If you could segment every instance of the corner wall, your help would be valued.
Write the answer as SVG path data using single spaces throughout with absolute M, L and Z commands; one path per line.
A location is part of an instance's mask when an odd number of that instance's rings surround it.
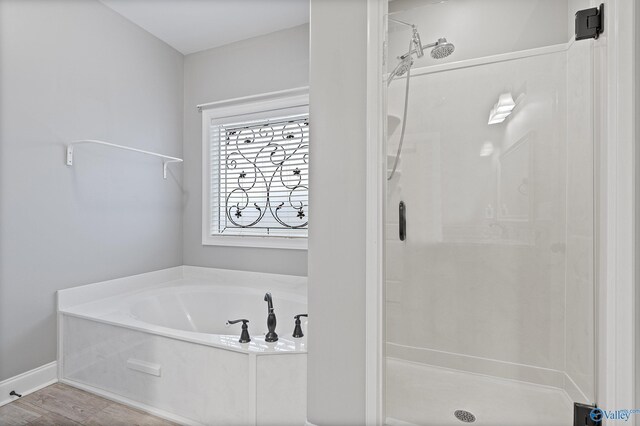
M 73 168 L 65 165 L 65 143 L 82 138 L 98 139 L 175 156 L 182 155 L 183 55 L 96 1 L 30 1 L 2 0 L 0 4 L 0 257 L 0 381 L 56 360 L 55 292 L 59 289 L 176 266 L 182 264 L 181 191 L 182 165 L 171 165 L 168 180 L 162 179 L 162 161 L 134 153 L 85 144 L 76 148 Z
M 185 56 L 184 117 L 184 214 L 183 218 L 184 248 L 184 261 L 186 265 L 297 275 L 303 276 L 307 274 L 307 250 L 293 250 L 212 246 L 203 246 L 201 241 L 202 211 L 202 120 L 196 106 L 200 104 L 300 87 L 309 86 L 309 25 L 299 26 Z
M 312 144 L 310 148 L 310 200 L 314 213 L 310 220 L 308 293 L 309 315 L 314 326 L 308 341 L 308 422 L 319 425 L 362 425 L 365 421 L 365 240 L 366 139 L 367 5 L 365 0 L 311 0 L 310 45 L 310 128 Z

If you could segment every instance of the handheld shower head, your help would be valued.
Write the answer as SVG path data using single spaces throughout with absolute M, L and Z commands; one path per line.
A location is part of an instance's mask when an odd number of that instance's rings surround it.
M 431 51 L 431 57 L 434 59 L 442 59 L 447 57 L 453 53 L 455 49 L 455 46 L 447 41 L 446 38 L 439 38 L 435 45 Z
M 396 78 L 405 75 L 413 65 L 413 61 L 411 57 L 407 57 L 399 62 L 398 64 L 394 69 L 389 75 L 387 79 L 387 86 Z

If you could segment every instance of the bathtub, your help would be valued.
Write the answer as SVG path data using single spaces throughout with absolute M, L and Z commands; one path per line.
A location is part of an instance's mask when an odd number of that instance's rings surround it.
M 306 337 L 293 339 L 294 315 L 306 313 L 306 278 L 241 272 L 183 266 L 160 271 L 58 291 L 58 338 L 59 378 L 63 382 L 183 424 L 226 425 L 303 425 L 306 417 Z M 272 343 L 265 342 L 267 306 L 263 299 L 267 290 L 272 294 L 279 341 Z M 242 324 L 228 325 L 227 320 L 247 318 L 252 342 L 238 343 Z M 308 334 L 308 321 L 303 321 L 303 333 Z

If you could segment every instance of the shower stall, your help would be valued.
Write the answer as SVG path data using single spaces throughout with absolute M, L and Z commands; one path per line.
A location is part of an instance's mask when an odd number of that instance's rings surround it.
M 573 426 L 574 404 L 596 404 L 596 304 L 597 232 L 596 173 L 599 164 L 597 92 L 599 84 L 594 75 L 594 59 L 599 53 L 596 39 L 577 40 L 573 30 L 576 11 L 594 6 L 588 1 L 558 0 L 450 0 L 446 1 L 396 0 L 388 3 L 383 82 L 387 169 L 384 229 L 384 389 L 383 396 L 385 423 L 392 425 L 459 425 L 467 423 L 496 426 L 531 425 Z

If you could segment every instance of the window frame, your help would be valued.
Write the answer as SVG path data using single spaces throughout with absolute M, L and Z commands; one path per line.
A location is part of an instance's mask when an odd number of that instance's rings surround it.
M 309 105 L 308 87 L 294 89 L 268 93 L 199 105 L 198 108 L 202 115 L 202 215 L 201 220 L 202 246 L 225 246 L 307 250 L 309 237 L 256 236 L 211 235 L 211 168 L 210 156 L 211 126 L 212 121 L 234 119 L 244 115 L 263 115 L 268 116 L 277 111 L 303 107 L 308 113 Z

